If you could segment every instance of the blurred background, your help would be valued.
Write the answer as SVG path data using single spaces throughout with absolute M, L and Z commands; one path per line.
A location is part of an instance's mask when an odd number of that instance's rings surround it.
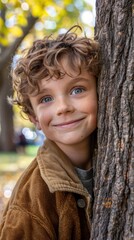
M 17 59 L 19 59 L 22 50 L 30 46 L 35 39 L 42 38 L 46 35 L 53 33 L 53 34 L 64 33 L 73 25 L 78 24 L 82 27 L 83 31 L 81 34 L 93 38 L 94 34 L 95 16 L 95 0 L 56 0 L 52 1 L 36 0 L 0 0 L 0 216 L 5 205 L 11 196 L 12 190 L 16 182 L 20 175 L 32 160 L 35 156 L 40 145 L 42 145 L 45 137 L 41 131 L 37 131 L 33 125 L 24 117 L 21 116 L 20 111 L 16 106 L 13 107 L 8 104 L 7 100 L 7 96 L 12 96 L 11 80 L 10 73 L 11 67 L 14 67 Z

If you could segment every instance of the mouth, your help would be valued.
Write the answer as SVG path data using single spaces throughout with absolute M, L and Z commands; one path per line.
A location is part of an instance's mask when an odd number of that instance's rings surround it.
M 82 119 L 78 119 L 70 121 L 57 124 L 52 125 L 55 127 L 66 127 L 70 126 L 68 127 L 75 125 L 83 120 L 85 118 L 80 118 Z

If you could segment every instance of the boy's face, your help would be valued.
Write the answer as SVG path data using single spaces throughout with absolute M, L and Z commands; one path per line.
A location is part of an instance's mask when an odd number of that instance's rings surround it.
M 33 121 L 37 128 L 43 131 L 47 138 L 55 142 L 61 149 L 68 145 L 68 146 L 77 145 L 85 143 L 86 145 L 90 135 L 96 128 L 97 116 L 97 103 L 96 82 L 95 78 L 92 74 L 88 72 L 83 68 L 80 75 L 77 76 L 77 73 L 73 70 L 71 70 L 67 63 L 67 59 L 62 62 L 65 67 L 66 71 L 73 74 L 73 77 L 66 75 L 61 79 L 57 79 L 53 78 L 48 80 L 44 79 L 39 82 L 40 92 L 37 96 L 29 96 L 36 117 L 29 117 Z

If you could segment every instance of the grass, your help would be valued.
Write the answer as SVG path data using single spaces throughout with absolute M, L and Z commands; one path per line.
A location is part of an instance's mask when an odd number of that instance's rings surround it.
M 15 171 L 19 169 L 25 169 L 34 158 L 36 155 L 38 148 L 38 146 L 27 146 L 25 150 L 25 152 L 16 153 L 12 152 L 8 153 L 0 153 L 0 173 L 7 171 Z
M 22 173 L 34 158 L 36 155 L 37 151 L 39 147 L 37 146 L 27 146 L 25 150 L 25 152 L 13 153 L 14 152 L 6 153 L 0 152 L 0 218 L 1 220 L 2 213 L 11 195 L 13 189 L 17 181 Z

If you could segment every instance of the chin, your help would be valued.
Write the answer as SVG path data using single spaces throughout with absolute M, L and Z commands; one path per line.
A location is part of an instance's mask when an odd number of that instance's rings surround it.
M 70 138 L 68 139 L 64 139 L 66 140 L 62 139 L 62 143 L 61 141 L 56 141 L 63 145 L 69 145 L 67 146 L 72 145 L 76 145 L 81 143 L 87 140 L 87 138 L 83 138 L 75 139 Z

